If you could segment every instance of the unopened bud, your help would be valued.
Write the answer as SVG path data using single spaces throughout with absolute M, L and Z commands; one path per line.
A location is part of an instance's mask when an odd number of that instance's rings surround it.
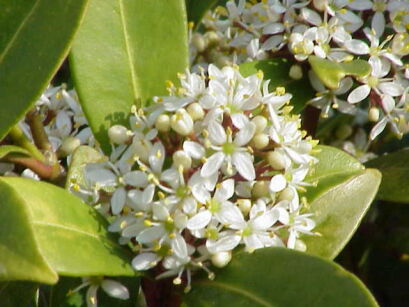
M 179 135 L 186 136 L 193 132 L 193 121 L 191 117 L 186 111 L 185 109 L 179 109 L 171 118 L 171 125 L 172 129 L 176 131 Z
M 353 130 L 351 126 L 347 124 L 341 124 L 337 129 L 335 134 L 338 139 L 340 140 L 344 140 L 351 136 Z
M 304 252 L 307 250 L 307 246 L 306 245 L 302 240 L 298 239 L 295 242 L 295 244 L 294 249 L 299 251 Z
M 303 73 L 302 69 L 300 65 L 295 64 L 291 66 L 289 73 L 290 78 L 295 79 L 293 80 L 298 80 L 302 79 L 303 75 Z
M 267 155 L 267 160 L 270 166 L 275 170 L 281 170 L 285 168 L 286 164 L 286 163 L 285 159 L 283 155 L 277 151 L 269 151 Z
M 231 260 L 232 256 L 231 251 L 222 251 L 224 252 L 219 252 L 213 255 L 212 254 L 211 260 L 213 265 L 219 268 L 225 267 Z
M 192 103 L 187 107 L 187 111 L 193 120 L 202 120 L 205 114 L 203 108 L 197 103 Z
M 206 49 L 206 41 L 203 37 L 203 35 L 199 33 L 195 33 L 192 37 L 191 42 L 192 44 L 200 54 L 202 52 Z
M 75 149 L 79 147 L 81 145 L 81 141 L 77 138 L 76 137 L 68 136 L 63 142 L 58 151 L 60 156 L 67 156 L 73 153 Z
M 125 127 L 121 125 L 115 125 L 111 127 L 110 127 L 108 131 L 108 136 L 112 143 L 117 144 L 124 144 L 130 141 L 132 136 L 132 132 Z
M 253 137 L 252 142 L 255 148 L 258 149 L 263 149 L 268 146 L 270 140 L 268 135 L 263 133 L 259 133 L 261 134 L 257 134 Z
M 226 56 L 222 55 L 220 55 L 216 58 L 215 63 L 218 67 L 222 67 L 227 66 L 231 64 L 230 58 Z
M 255 124 L 256 128 L 255 134 L 256 132 L 256 134 L 264 132 L 264 131 L 267 126 L 268 122 L 266 118 L 263 116 L 260 115 L 256 116 L 250 121 Z
M 156 119 L 155 126 L 156 129 L 161 132 L 168 132 L 170 128 L 170 119 L 168 115 L 164 114 L 161 115 L 157 117 L 159 118 Z
M 264 197 L 269 195 L 269 182 L 265 181 L 257 181 L 254 185 L 252 191 L 252 196 L 256 198 L 259 198 Z
M 371 107 L 369 110 L 368 115 L 368 120 L 372 122 L 377 122 L 379 120 L 380 114 L 379 109 L 375 107 Z
M 315 8 L 319 11 L 324 11 L 326 9 L 326 5 L 327 1 L 319 0 L 313 0 L 313 4 Z
M 252 205 L 251 200 L 247 199 L 238 199 L 237 202 L 239 208 L 245 216 L 246 215 L 248 214 L 250 210 Z
M 180 150 L 179 150 L 175 152 L 172 157 L 173 157 L 173 161 L 176 167 L 182 166 L 184 170 L 185 169 L 189 169 L 190 168 L 192 164 L 192 160 L 190 156 L 187 155 L 184 151 Z
M 213 31 L 210 31 L 205 33 L 204 37 L 206 41 L 208 46 L 213 46 L 218 45 L 221 39 L 217 33 Z
M 293 200 L 294 196 L 294 192 L 291 188 L 287 187 L 285 189 L 281 191 L 278 197 L 278 201 L 282 201 L 285 200 L 289 201 Z

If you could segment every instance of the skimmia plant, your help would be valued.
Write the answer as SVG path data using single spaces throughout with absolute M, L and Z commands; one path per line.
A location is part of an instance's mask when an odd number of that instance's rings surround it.
M 376 306 L 380 303 L 399 306 L 405 296 L 390 296 L 372 280 L 379 256 L 378 246 L 390 250 L 403 263 L 408 259 L 406 209 L 393 206 L 408 203 L 409 161 L 406 147 L 409 115 L 409 5 L 408 1 L 358 0 L 246 0 L 119 0 L 59 0 L 17 1 L 2 0 L 0 17 L 0 137 L 0 306 L 226 306 L 250 304 L 261 306 Z M 372 294 L 360 278 L 372 289 L 382 289 Z

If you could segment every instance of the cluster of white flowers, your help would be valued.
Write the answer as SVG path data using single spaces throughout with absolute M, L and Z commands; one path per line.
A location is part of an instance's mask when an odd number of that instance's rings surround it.
M 348 62 L 356 58 L 366 59 L 372 70 L 369 76 L 353 79 L 349 77 L 342 80 L 340 88 L 335 90 L 327 89 L 312 71 L 308 72 L 313 87 L 317 92 L 317 97 L 309 102 L 322 109 L 324 117 L 334 109 L 347 113 L 355 114 L 357 102 L 369 101 L 368 116 L 370 121 L 376 122 L 369 136 L 371 141 L 382 132 L 389 123 L 393 132 L 400 136 L 408 131 L 409 116 L 407 111 L 409 106 L 408 88 L 409 84 L 409 65 L 404 63 L 409 54 L 409 2 L 401 0 L 319 0 L 305 1 L 289 0 L 237 1 L 229 0 L 225 7 L 218 7 L 202 21 L 206 30 L 205 34 L 195 33 L 191 38 L 191 54 L 192 62 L 204 66 L 208 63 L 224 63 L 230 61 L 237 64 L 245 61 L 278 57 L 291 57 L 300 64 L 313 55 L 336 62 Z M 293 75 L 303 74 L 300 67 L 294 66 Z
M 137 254 L 131 263 L 136 270 L 147 270 L 158 265 L 162 272 L 158 277 L 176 276 L 173 283 L 181 284 L 181 276 L 186 270 L 188 286 L 192 269 L 201 268 L 208 271 L 210 279 L 214 274 L 206 267 L 210 262 L 219 267 L 226 265 L 232 257 L 232 250 L 241 245 L 249 252 L 262 247 L 281 246 L 305 250 L 306 246 L 299 238 L 300 234 L 312 235 L 315 224 L 304 198 L 298 196 L 307 184 L 304 180 L 311 166 L 317 161 L 311 154 L 316 143 L 300 129 L 300 117 L 290 114 L 291 108 L 288 104 L 292 96 L 281 87 L 269 93 L 268 81 L 263 81 L 262 73 L 243 78 L 237 68 L 227 66 L 220 70 L 211 64 L 208 68 L 208 75 L 191 73 L 180 75 L 181 87 L 170 86 L 171 96 L 155 97 L 155 104 L 143 110 L 133 108 L 130 120 L 130 129 L 117 125 L 109 128 L 109 136 L 114 146 L 109 162 L 89 164 L 85 169 L 85 186 L 72 185 L 72 190 L 87 196 L 92 195 L 93 202 L 99 205 L 102 212 L 113 220 L 108 230 L 121 233 L 120 243 L 131 247 Z

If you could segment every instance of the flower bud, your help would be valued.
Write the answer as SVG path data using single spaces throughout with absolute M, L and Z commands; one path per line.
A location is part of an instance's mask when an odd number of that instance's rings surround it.
M 203 37 L 203 35 L 199 33 L 195 33 L 192 37 L 191 42 L 192 44 L 200 54 L 202 52 L 206 49 L 206 41 Z
M 256 116 L 250 121 L 255 124 L 256 128 L 255 134 L 256 132 L 256 134 L 264 132 L 264 131 L 267 126 L 268 122 L 266 118 L 263 116 L 260 115 Z
M 213 255 L 212 254 L 211 260 L 213 265 L 219 268 L 225 267 L 231 260 L 232 256 L 231 251 L 222 251 L 224 252 L 219 252 Z
M 192 160 L 190 156 L 187 155 L 184 151 L 180 150 L 179 150 L 175 152 L 174 153 L 172 157 L 173 157 L 173 161 L 176 167 L 182 166 L 185 170 L 190 168 L 192 164 Z
M 302 79 L 303 75 L 303 73 L 302 69 L 300 65 L 295 64 L 291 66 L 289 73 L 290 78 L 295 79 L 293 80 L 298 80 Z
M 271 167 L 275 170 L 281 170 L 285 168 L 286 164 L 285 159 L 283 155 L 277 151 L 269 151 L 267 155 L 267 160 Z
M 254 136 L 252 140 L 252 143 L 256 149 L 262 149 L 268 146 L 270 140 L 268 135 L 263 133 L 259 133 Z
M 353 130 L 351 126 L 347 124 L 341 124 L 337 129 L 335 134 L 338 139 L 340 140 L 344 140 L 351 136 Z
M 213 31 L 210 31 L 205 33 L 204 37 L 206 41 L 208 46 L 217 46 L 221 39 L 217 33 Z
M 291 188 L 287 187 L 285 189 L 281 191 L 278 197 L 278 201 L 282 201 L 285 200 L 289 201 L 293 200 L 294 196 L 294 192 Z
M 218 67 L 222 67 L 226 66 L 231 65 L 231 61 L 230 61 L 229 57 L 222 55 L 220 55 L 216 58 L 215 63 Z
M 155 127 L 156 129 L 161 132 L 168 132 L 170 128 L 170 120 L 169 116 L 165 114 L 160 114 L 156 120 L 155 125 Z
M 307 250 L 307 246 L 306 245 L 302 240 L 298 239 L 295 242 L 295 244 L 294 249 L 299 251 L 304 252 Z
M 111 142 L 115 144 L 124 144 L 130 141 L 132 136 L 132 132 L 125 127 L 121 125 L 115 125 L 111 127 L 110 127 L 108 131 L 108 135 Z
M 307 141 L 302 141 L 299 145 L 299 152 L 302 153 L 309 154 L 311 152 L 312 148 L 313 148 L 311 143 Z
M 319 11 L 324 11 L 326 9 L 326 5 L 327 1 L 319 0 L 313 0 L 313 4 L 315 8 Z
M 237 201 L 237 205 L 244 215 L 246 215 L 248 214 L 250 210 L 252 205 L 251 200 L 247 199 L 238 199 Z
M 372 122 L 377 122 L 379 120 L 380 114 L 379 109 L 375 107 L 371 107 L 369 110 L 368 115 L 368 120 Z
M 67 156 L 73 153 L 75 149 L 79 147 L 81 145 L 81 141 L 77 138 L 76 137 L 68 136 L 63 142 L 59 149 L 58 150 L 59 155 L 62 156 Z
M 191 117 L 186 111 L 185 109 L 179 109 L 171 118 L 171 126 L 173 130 L 174 130 L 179 134 L 183 136 L 186 136 L 193 132 L 193 121 Z
M 254 185 L 252 191 L 252 196 L 256 198 L 259 198 L 264 197 L 269 195 L 269 182 L 267 181 L 257 181 Z
M 187 107 L 187 111 L 193 120 L 202 120 L 205 114 L 203 108 L 197 103 L 192 103 Z

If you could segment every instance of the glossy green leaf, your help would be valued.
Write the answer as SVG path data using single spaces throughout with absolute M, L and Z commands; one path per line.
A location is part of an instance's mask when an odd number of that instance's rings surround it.
M 189 21 L 193 22 L 196 27 L 200 22 L 207 11 L 212 8 L 216 3 L 217 5 L 217 0 L 186 0 L 186 7 L 188 19 Z
M 88 146 L 79 146 L 74 152 L 69 166 L 69 170 L 67 175 L 66 186 L 67 190 L 70 186 L 70 184 L 75 183 L 81 185 L 85 185 L 84 178 L 84 173 L 83 171 L 86 164 L 93 163 L 103 162 L 107 160 L 107 157 L 102 154 L 93 148 Z
M 130 255 L 120 246 L 116 242 L 116 238 L 106 230 L 107 223 L 103 217 L 92 208 L 73 195 L 63 189 L 47 183 L 22 178 L 2 177 L 0 181 L 0 264 L 0 279 L 17 280 L 31 280 L 51 284 L 57 281 L 57 274 L 69 276 L 89 276 L 96 275 L 117 276 L 121 275 L 128 276 L 134 275 L 134 271 L 130 266 Z
M 0 98 L 2 109 L 0 113 L 0 140 L 4 137 L 9 130 L 25 113 L 45 89 L 66 55 L 72 39 L 82 19 L 88 0 L 12 0 L 0 0 Z
M 264 74 L 264 80 L 270 80 L 269 89 L 273 90 L 277 87 L 285 87 L 286 91 L 292 94 L 291 105 L 294 106 L 294 112 L 298 113 L 302 111 L 306 105 L 307 101 L 313 98 L 314 93 L 309 84 L 308 78 L 305 77 L 299 80 L 295 80 L 289 77 L 289 73 L 292 63 L 286 59 L 270 59 L 259 61 L 247 62 L 240 65 L 240 71 L 243 76 L 248 76 L 256 73 L 261 70 Z
M 74 80 L 81 103 L 90 125 L 98 141 L 106 152 L 110 151 L 107 128 L 115 124 L 128 124 L 127 119 L 132 105 L 143 106 L 152 97 L 166 94 L 165 80 L 176 81 L 178 72 L 183 72 L 188 65 L 188 52 L 185 5 L 184 0 L 169 0 L 163 1 L 141 0 L 136 1 L 114 0 L 90 0 L 89 8 L 85 19 L 74 42 L 70 59 Z
M 12 145 L 2 145 L 4 146 L 0 146 L 0 159 L 4 158 L 10 155 L 17 155 L 30 156 L 31 154 L 26 150 L 20 147 Z
M 366 166 L 376 168 L 381 171 L 383 179 L 377 197 L 382 200 L 405 203 L 409 203 L 409 149 L 404 149 L 399 151 L 381 156 L 366 163 Z
M 216 272 L 216 277 L 214 281 L 203 279 L 193 283 L 191 291 L 183 298 L 184 306 L 188 307 L 217 306 L 268 306 L 275 307 L 296 306 L 317 307 L 324 306 L 339 307 L 352 306 L 377 306 L 376 301 L 360 280 L 336 264 L 317 257 L 283 248 L 266 248 L 258 250 L 251 254 L 242 252 L 235 255 L 231 263 L 226 267 Z
M 36 294 L 38 288 L 38 284 L 29 282 L 13 282 L 7 281 L 0 283 L 0 301 L 2 307 L 23 307 L 32 306 L 28 304 L 31 302 L 34 303 Z
M 340 150 L 329 146 L 316 146 L 321 151 L 315 155 L 320 161 L 311 171 L 306 180 L 312 183 L 319 183 L 314 187 L 309 187 L 305 196 L 310 204 L 308 211 L 314 213 L 314 219 L 317 224 L 315 231 L 319 233 L 319 236 L 305 236 L 302 238 L 305 242 L 307 246 L 307 252 L 312 254 L 331 259 L 335 258 L 350 239 L 357 228 L 368 209 L 376 194 L 381 180 L 381 175 L 377 170 L 371 169 L 364 169 L 363 165 L 357 160 L 351 156 Z
M 330 89 L 338 89 L 340 85 L 340 81 L 346 76 L 351 75 L 357 77 L 365 77 L 371 73 L 371 67 L 367 61 L 358 59 L 350 62 L 344 63 L 338 63 L 325 59 L 320 58 L 316 56 L 309 56 L 309 62 L 313 70 L 321 81 Z

